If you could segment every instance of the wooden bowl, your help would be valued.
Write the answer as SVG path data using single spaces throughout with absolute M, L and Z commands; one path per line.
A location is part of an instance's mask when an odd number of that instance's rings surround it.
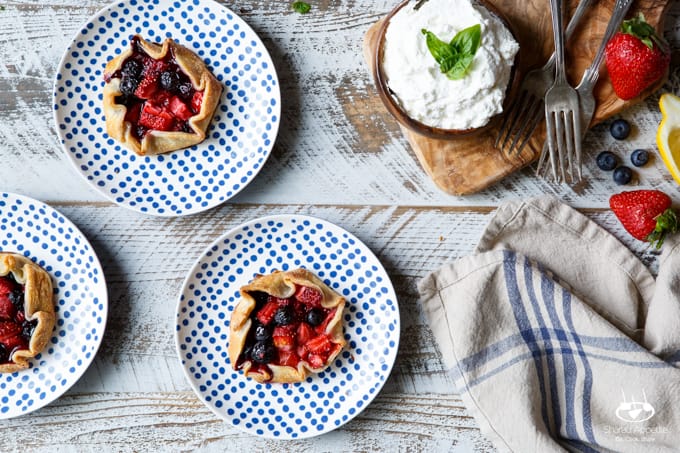
M 510 104 L 512 98 L 517 90 L 519 84 L 516 75 L 520 58 L 521 46 L 515 57 L 503 103 L 503 111 L 491 117 L 485 125 L 477 128 L 465 129 L 444 129 L 427 125 L 413 118 L 405 111 L 397 100 L 395 93 L 388 87 L 387 78 L 382 67 L 386 31 L 393 16 L 402 8 L 414 0 L 404 0 L 389 13 L 384 20 L 378 32 L 374 55 L 373 76 L 380 98 L 387 109 L 399 123 L 412 131 L 424 136 L 437 139 L 452 140 L 460 137 L 474 135 L 488 130 L 496 125 L 502 117 L 503 113 Z M 485 0 L 470 0 L 487 9 L 490 13 L 501 21 L 518 43 L 517 35 L 508 21 L 495 7 Z

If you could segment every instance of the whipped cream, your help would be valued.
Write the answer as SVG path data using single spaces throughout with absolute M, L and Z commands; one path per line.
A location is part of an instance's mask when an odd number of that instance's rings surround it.
M 412 118 L 432 127 L 461 130 L 485 126 L 492 117 L 501 112 L 506 89 L 510 78 L 513 62 L 519 48 L 511 33 L 499 19 L 482 6 L 468 0 L 428 0 L 417 11 L 413 9 L 417 2 L 410 2 L 399 10 L 391 19 L 386 31 L 382 63 L 388 86 L 392 90 L 401 106 Z M 422 28 L 432 32 L 440 39 L 448 43 L 459 31 L 477 24 L 481 24 L 481 44 L 465 77 L 459 80 L 450 80 L 440 70 L 439 66 L 427 48 L 425 36 L 421 33 Z

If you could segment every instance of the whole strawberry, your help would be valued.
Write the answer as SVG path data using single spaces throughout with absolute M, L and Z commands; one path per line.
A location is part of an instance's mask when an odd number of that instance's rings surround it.
M 627 231 L 638 240 L 651 242 L 656 249 L 660 248 L 666 235 L 678 231 L 678 220 L 674 211 L 670 208 L 671 200 L 669 196 L 657 190 L 634 190 L 612 195 L 609 201 L 610 207 Z
M 620 31 L 616 33 L 608 43 L 605 50 L 606 64 L 614 90 L 618 97 L 624 100 L 629 100 L 638 96 L 647 88 L 665 76 L 670 62 L 670 50 L 668 44 L 658 35 L 653 27 L 645 21 L 644 16 L 640 13 L 638 17 L 623 22 Z

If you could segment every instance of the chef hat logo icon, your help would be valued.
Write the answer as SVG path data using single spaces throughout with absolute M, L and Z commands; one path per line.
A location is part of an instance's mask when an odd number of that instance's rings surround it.
M 616 410 L 615 414 L 620 420 L 635 423 L 642 422 L 650 419 L 655 415 L 655 409 L 650 403 L 648 403 L 644 389 L 642 390 L 643 400 L 638 402 L 632 394 L 630 400 L 628 400 L 622 388 L 623 401 L 619 405 Z

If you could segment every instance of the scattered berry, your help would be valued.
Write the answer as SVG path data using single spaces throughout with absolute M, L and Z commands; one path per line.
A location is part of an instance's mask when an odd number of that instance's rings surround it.
M 121 92 L 124 96 L 128 97 L 132 96 L 135 92 L 139 83 L 131 78 L 123 76 L 120 82 L 119 88 Z
M 617 185 L 625 185 L 630 183 L 632 179 L 633 174 L 632 170 L 628 167 L 623 165 L 616 168 L 613 173 L 613 178 Z
M 629 136 L 631 128 L 629 122 L 623 119 L 618 119 L 613 122 L 610 127 L 610 132 L 613 138 L 620 140 L 624 140 Z
M 0 344 L 0 363 L 5 363 L 9 362 L 9 357 L 8 352 L 4 345 L 1 342 Z
M 183 97 L 185 100 L 189 98 L 190 99 L 193 95 L 193 87 L 191 83 L 184 83 L 179 86 L 178 91 L 181 97 Z
M 21 334 L 22 338 L 28 343 L 30 340 L 34 330 L 37 324 L 37 321 L 31 321 L 25 320 L 22 325 L 22 329 Z
M 276 349 L 271 343 L 261 342 L 256 342 L 251 351 L 251 356 L 252 360 L 258 363 L 263 364 L 269 363 L 273 361 L 276 355 Z
M 600 169 L 606 171 L 610 171 L 615 169 L 618 163 L 618 159 L 616 155 L 609 151 L 604 151 L 599 153 L 596 159 L 597 164 Z
M 299 286 L 296 291 L 295 298 L 302 303 L 306 305 L 313 306 L 319 306 L 323 297 L 322 293 L 319 291 L 317 289 L 305 286 Z
M 131 60 L 126 61 L 121 70 L 121 78 L 128 78 L 138 83 L 143 69 L 143 65 L 138 61 L 134 59 L 129 59 Z
M 274 320 L 276 325 L 283 326 L 290 324 L 294 321 L 294 315 L 293 311 L 290 306 L 280 306 L 274 316 Z
M 318 308 L 312 308 L 307 314 L 306 319 L 307 323 L 312 326 L 317 326 L 322 323 L 325 318 L 325 315 L 322 309 Z
M 270 338 L 272 334 L 271 329 L 268 328 L 268 327 L 258 323 L 256 326 L 254 333 L 254 337 L 256 341 L 264 341 Z
M 671 200 L 669 196 L 659 190 L 635 190 L 612 195 L 609 201 L 610 207 L 627 231 L 638 240 L 651 242 L 657 249 L 661 247 L 666 234 L 678 232 L 678 220 L 674 212 L 671 208 Z
M 180 86 L 181 80 L 180 76 L 177 72 L 171 71 L 163 71 L 160 76 L 160 84 L 162 88 L 168 91 L 174 92 L 178 92 Z
M 646 165 L 649 159 L 649 154 L 646 150 L 642 149 L 636 149 L 631 155 L 631 162 L 634 166 L 639 167 Z
M 649 87 L 664 77 L 667 72 L 670 61 L 670 48 L 663 38 L 658 35 L 653 27 L 645 21 L 644 17 L 641 13 L 636 17 L 623 22 L 620 31 L 615 34 L 607 44 L 605 49 L 606 63 L 613 88 L 618 97 L 624 100 L 629 100 L 639 96 Z

